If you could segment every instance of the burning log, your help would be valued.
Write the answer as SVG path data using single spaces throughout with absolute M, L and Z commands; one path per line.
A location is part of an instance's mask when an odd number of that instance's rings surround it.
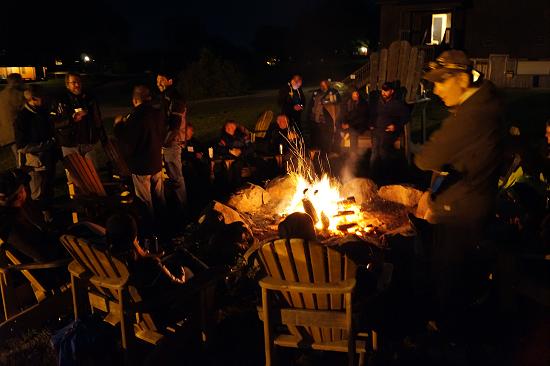
M 323 230 L 327 230 L 328 229 L 330 225 L 330 221 L 327 215 L 323 212 L 321 212 L 321 221 L 323 226 Z
M 302 204 L 305 212 L 306 213 L 311 217 L 315 225 L 319 220 L 316 210 L 313 204 L 309 199 L 304 197 L 302 200 Z
M 337 203 L 342 206 L 352 205 L 356 204 L 356 201 L 354 196 L 351 196 Z
M 344 232 L 347 232 L 348 230 L 349 229 L 358 226 L 358 224 L 356 223 L 348 223 L 346 224 L 341 224 L 337 226 L 337 230 Z
M 344 211 L 338 211 L 338 213 L 332 217 L 339 217 L 351 215 L 355 214 L 355 211 L 351 210 L 348 210 Z

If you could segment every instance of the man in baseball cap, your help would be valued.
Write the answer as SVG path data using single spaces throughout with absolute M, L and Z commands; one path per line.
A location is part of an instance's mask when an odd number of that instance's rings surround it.
M 444 52 L 433 62 L 429 62 L 429 70 L 424 74 L 424 79 L 435 83 L 434 93 L 439 96 L 448 107 L 453 107 L 463 102 L 476 91 L 475 87 L 480 85 L 483 79 L 482 74 L 473 68 L 473 63 L 462 50 L 450 50 Z
M 475 283 L 484 280 L 474 276 L 470 269 L 476 247 L 482 236 L 484 228 L 494 216 L 501 152 L 500 147 L 502 138 L 501 109 L 495 86 L 489 81 L 483 81 L 480 73 L 473 69 L 471 61 L 462 50 L 444 51 L 432 64 L 423 77 L 434 83 L 434 92 L 452 111 L 415 156 L 415 163 L 420 169 L 434 172 L 433 186 L 430 190 L 429 212 L 424 218 L 434 225 L 434 242 L 427 245 L 433 248 L 431 266 L 438 311 L 434 316 L 437 325 L 449 328 L 460 324 L 456 321 L 467 306 L 473 303 Z M 466 283 L 465 278 L 473 279 Z

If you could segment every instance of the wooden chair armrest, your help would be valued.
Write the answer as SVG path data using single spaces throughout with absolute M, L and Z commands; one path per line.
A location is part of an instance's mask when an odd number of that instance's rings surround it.
M 93 275 L 92 273 L 75 260 L 73 260 L 68 266 L 68 270 L 71 275 L 77 278 L 82 279 L 90 279 Z
M 46 269 L 57 268 L 65 266 L 71 261 L 71 258 L 65 258 L 57 260 L 48 262 L 34 263 L 22 264 L 5 266 L 0 268 L 0 272 L 16 271 L 31 270 Z
M 90 279 L 90 282 L 97 286 L 106 288 L 114 290 L 119 290 L 125 288 L 127 284 L 128 280 L 128 278 L 100 278 L 96 276 L 92 276 Z
M 301 283 L 282 280 L 269 277 L 265 277 L 259 281 L 260 287 L 270 290 L 285 291 L 291 291 L 320 294 L 341 294 L 350 293 L 354 290 L 356 283 L 356 279 L 350 279 L 336 283 Z

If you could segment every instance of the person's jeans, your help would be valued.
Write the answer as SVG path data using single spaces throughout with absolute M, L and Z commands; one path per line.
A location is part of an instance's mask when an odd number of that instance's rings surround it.
M 391 155 L 391 152 L 396 138 L 394 134 L 383 131 L 378 131 L 374 130 L 372 136 L 372 147 L 370 159 L 370 173 L 371 177 L 380 178 L 384 178 L 388 175 L 385 170 L 387 168 L 387 163 Z
M 154 199 L 160 206 L 164 207 L 165 205 L 164 186 L 162 176 L 162 170 L 152 175 L 138 175 L 132 174 L 133 183 L 136 196 L 145 204 L 150 215 L 154 218 Z
M 187 204 L 187 196 L 184 177 L 182 173 L 181 150 L 181 146 L 172 146 L 163 148 L 164 162 L 167 175 L 171 179 L 176 196 L 179 202 L 182 206 Z
M 29 174 L 31 178 L 29 185 L 32 200 L 36 201 L 39 205 L 42 211 L 48 210 L 53 201 L 54 193 L 55 165 L 53 165 L 30 171 Z

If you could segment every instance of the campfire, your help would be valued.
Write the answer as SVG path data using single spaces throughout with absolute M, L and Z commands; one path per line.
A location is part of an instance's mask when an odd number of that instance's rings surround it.
M 367 234 L 373 231 L 378 223 L 376 219 L 368 219 L 364 214 L 360 205 L 356 204 L 355 197 L 341 197 L 341 185 L 335 180 L 330 178 L 325 174 L 319 179 L 313 181 L 309 181 L 302 175 L 296 173 L 292 173 L 297 182 L 296 186 L 296 190 L 290 203 L 283 213 L 283 217 L 294 212 L 304 212 L 311 216 L 319 233 L 327 236 L 353 234 L 360 236 Z
M 275 179 L 268 183 L 265 188 L 250 184 L 232 195 L 226 206 L 220 203 L 215 204 L 214 209 L 222 214 L 226 224 L 238 221 L 243 222 L 256 242 L 276 237 L 278 224 L 287 216 L 295 212 L 303 212 L 311 216 L 314 222 L 319 240 L 325 243 L 337 243 L 356 239 L 377 245 L 381 245 L 381 238 L 387 234 L 402 232 L 409 229 L 407 213 L 415 210 L 420 192 L 412 188 L 401 186 L 387 186 L 379 189 L 373 182 L 366 178 L 354 178 L 343 183 L 331 177 L 325 171 L 318 175 L 302 141 L 291 143 L 291 155 L 287 162 L 287 175 Z

